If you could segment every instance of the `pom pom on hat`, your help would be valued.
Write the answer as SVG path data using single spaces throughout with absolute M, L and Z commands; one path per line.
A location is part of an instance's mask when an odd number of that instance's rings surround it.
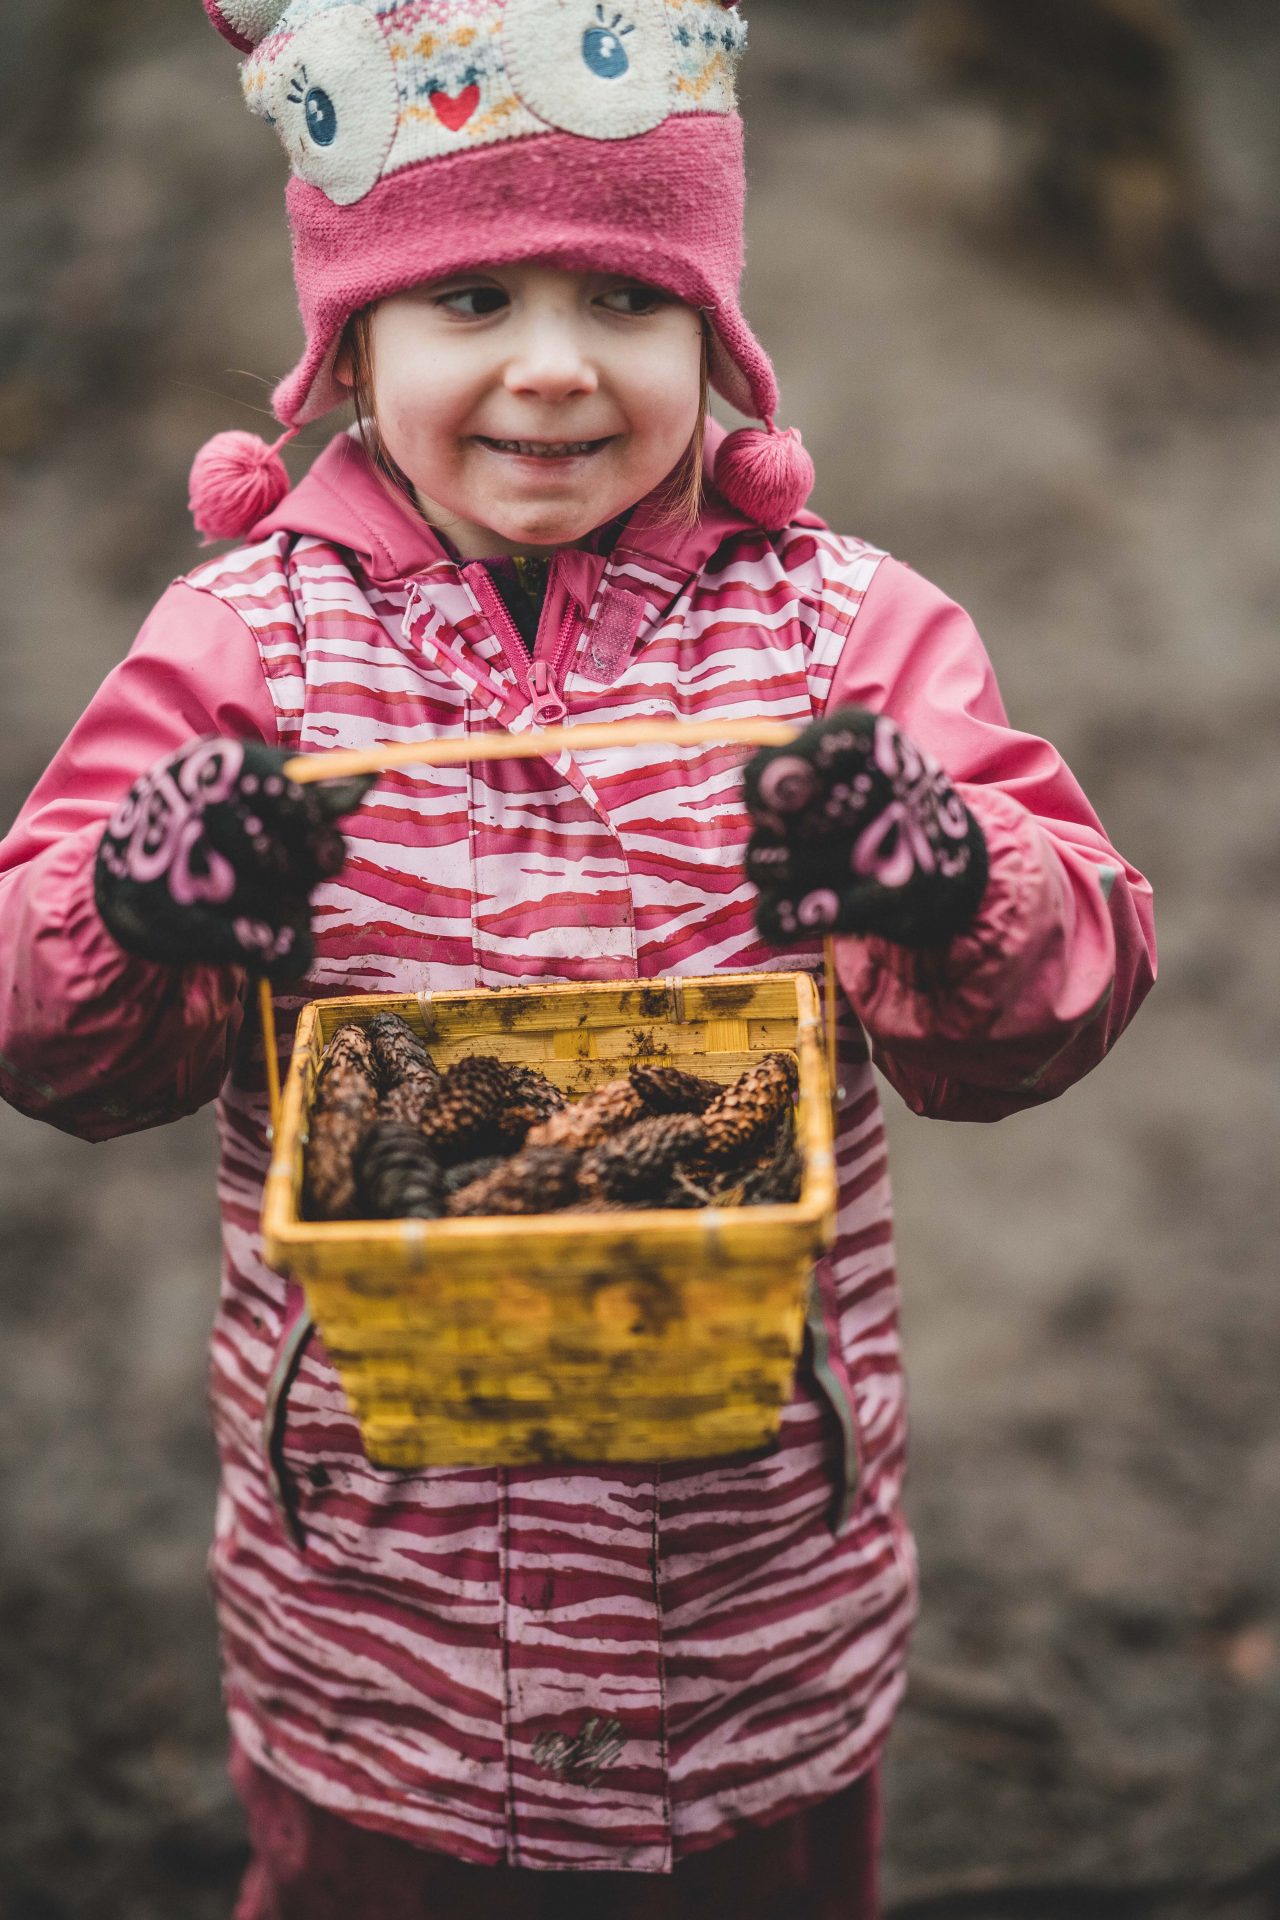
M 770 419 L 764 429 L 741 429 L 728 435 L 719 449 L 714 470 L 715 485 L 727 501 L 771 532 L 788 525 L 809 498 L 816 480 L 815 467 L 795 428 L 780 434 Z
M 198 451 L 190 472 L 189 506 L 197 530 L 203 535 L 205 545 L 215 540 L 241 538 L 282 500 L 290 488 L 290 480 L 279 451 L 298 431 L 292 428 L 271 446 L 249 432 L 234 430 L 217 434 Z

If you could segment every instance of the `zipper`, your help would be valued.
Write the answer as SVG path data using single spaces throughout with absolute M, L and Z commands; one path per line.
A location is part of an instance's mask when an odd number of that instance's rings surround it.
M 485 567 L 479 562 L 468 564 L 463 571 L 497 636 L 521 690 L 527 698 L 531 695 L 530 661 L 528 649 Z
M 578 633 L 577 608 L 572 600 L 568 599 L 553 652 L 550 667 L 552 682 L 557 685 L 562 681 L 568 659 L 576 645 Z
M 546 660 L 534 660 L 531 665 L 530 676 L 533 699 L 533 716 L 536 723 L 543 726 L 557 724 L 566 717 L 567 708 L 560 694 L 558 685 Z
M 539 658 L 540 637 L 536 640 L 530 675 L 534 699 L 534 719 L 540 725 L 555 725 L 567 716 L 567 708 L 561 693 L 561 685 L 564 669 L 577 638 L 577 624 L 576 609 L 572 599 L 566 599 L 565 610 L 548 660 L 544 652 Z
M 541 634 L 535 642 L 533 658 L 483 564 L 475 562 L 464 570 L 492 625 L 520 687 L 531 702 L 534 722 L 539 725 L 555 725 L 565 719 L 568 711 L 560 689 L 561 676 L 577 638 L 577 612 L 572 600 L 568 600 L 549 658 L 541 650 Z

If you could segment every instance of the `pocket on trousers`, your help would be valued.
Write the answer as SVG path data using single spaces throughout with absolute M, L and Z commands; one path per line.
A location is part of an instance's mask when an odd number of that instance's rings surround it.
M 286 1438 L 291 1392 L 304 1356 L 316 1332 L 300 1290 L 291 1282 L 287 1291 L 284 1318 L 266 1387 L 261 1434 L 269 1490 L 284 1530 L 300 1552 L 305 1549 L 305 1530 L 301 1515 L 300 1481 L 295 1465 L 286 1455 Z
M 862 1457 L 855 1392 L 838 1348 L 830 1315 L 826 1312 L 820 1276 L 816 1269 L 810 1287 L 802 1365 L 807 1364 L 814 1391 L 828 1412 L 836 1431 L 835 1485 L 828 1514 L 828 1525 L 834 1537 L 840 1536 L 856 1508 L 862 1485 Z
M 493 1470 L 447 1467 L 391 1467 L 372 1463 L 365 1452 L 359 1425 L 318 1333 L 307 1315 L 300 1291 L 291 1285 L 264 1403 L 261 1437 L 268 1483 L 284 1534 L 307 1565 L 330 1581 L 401 1594 L 406 1578 L 404 1557 L 405 1539 L 425 1551 L 437 1525 L 476 1527 L 491 1523 L 498 1487 Z

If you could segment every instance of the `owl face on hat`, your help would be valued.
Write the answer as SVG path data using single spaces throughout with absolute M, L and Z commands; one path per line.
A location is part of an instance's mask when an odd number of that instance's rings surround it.
M 708 331 L 710 383 L 735 409 L 768 421 L 778 406 L 774 371 L 740 310 L 746 172 L 734 83 L 747 32 L 734 0 L 202 0 L 213 25 L 243 53 L 242 80 L 249 106 L 277 130 L 293 169 L 286 193 L 299 305 L 307 337 L 302 359 L 273 391 L 274 412 L 290 428 L 318 419 L 346 397 L 334 374 L 343 331 L 354 313 L 402 290 L 488 264 L 534 260 L 576 272 L 621 273 L 661 288 L 702 313 Z
M 549 133 L 569 134 L 612 143 L 649 132 L 676 115 L 731 115 L 735 110 L 735 71 L 745 43 L 745 24 L 725 0 L 288 0 L 204 0 L 215 25 L 247 54 L 242 74 L 247 104 L 278 131 L 295 176 L 339 206 L 353 206 L 387 178 L 420 162 Z

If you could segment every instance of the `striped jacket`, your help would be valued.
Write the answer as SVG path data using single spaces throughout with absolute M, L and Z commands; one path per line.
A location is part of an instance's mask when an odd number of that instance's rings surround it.
M 0 852 L 0 1087 L 19 1107 L 92 1139 L 151 1125 L 219 1096 L 224 1260 L 210 1383 L 223 1472 L 212 1561 L 229 1717 L 257 1763 L 353 1821 L 481 1864 L 663 1871 L 678 1857 L 828 1796 L 875 1762 L 899 1698 L 915 1599 L 914 1549 L 900 1509 L 905 1433 L 888 1173 L 872 1060 L 919 1113 L 989 1120 L 1057 1094 L 1101 1059 L 1142 998 L 1154 973 L 1149 889 L 1115 852 L 1054 749 L 1009 728 L 985 654 L 966 615 L 902 565 L 808 517 L 773 537 L 714 503 L 691 534 L 665 528 L 640 506 L 611 554 L 558 555 L 531 659 L 482 564 L 456 565 L 340 436 L 251 541 L 172 586 L 45 776 Z M 191 735 L 220 731 L 312 751 L 560 722 L 755 715 L 805 724 L 833 700 L 890 711 L 953 775 L 988 839 L 991 877 L 977 925 L 953 947 L 947 988 L 922 997 L 891 945 L 844 941 L 838 1241 L 816 1276 L 808 1336 L 776 1453 L 750 1463 L 699 1461 L 658 1468 L 387 1471 L 369 1465 L 339 1385 L 287 1282 L 264 1267 L 256 1219 L 267 1158 L 262 1060 L 233 970 L 168 971 L 115 950 L 92 910 L 91 863 L 106 812 L 138 772 Z M 351 825 L 348 867 L 316 895 L 316 963 L 303 993 L 406 991 L 812 964 L 759 943 L 739 863 L 746 834 L 734 749 L 612 750 L 395 775 L 382 781 Z

